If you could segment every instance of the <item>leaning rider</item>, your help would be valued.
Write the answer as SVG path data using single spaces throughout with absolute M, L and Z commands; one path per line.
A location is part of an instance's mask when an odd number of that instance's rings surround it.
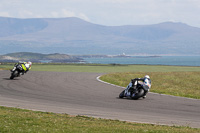
M 145 75 L 144 78 L 138 78 L 132 79 L 128 86 L 127 87 L 125 91 L 125 93 L 127 96 L 131 96 L 131 92 L 129 91 L 132 87 L 133 90 L 136 90 L 138 83 L 138 81 L 142 81 L 144 83 L 141 84 L 145 91 L 145 95 L 144 93 L 143 98 L 146 98 L 146 95 L 151 87 L 151 81 L 149 75 Z
M 24 75 L 24 73 L 28 72 L 31 68 L 32 62 L 28 61 L 29 62 L 21 62 L 21 61 L 14 66 L 16 66 L 20 64 L 22 66 L 23 72 L 22 70 L 21 74 Z
M 32 62 L 28 61 L 29 62 L 24 62 L 21 64 L 24 71 L 22 71 L 22 75 L 24 75 L 24 73 L 28 72 L 31 68 Z

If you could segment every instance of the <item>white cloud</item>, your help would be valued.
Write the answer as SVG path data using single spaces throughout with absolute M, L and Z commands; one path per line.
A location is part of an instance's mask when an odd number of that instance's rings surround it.
M 77 15 L 73 12 L 65 9 L 62 9 L 62 14 L 61 15 L 65 17 L 75 17 Z
M 0 16 L 7 17 L 13 17 L 7 12 L 0 12 Z
M 19 16 L 23 18 L 29 17 L 27 18 L 33 17 L 33 15 L 34 13 L 30 11 L 24 10 L 23 10 L 19 12 Z
M 22 10 L 18 12 L 19 19 L 20 18 L 43 18 L 44 16 L 40 14 L 38 14 L 32 11 L 26 10 Z
M 135 1 L 133 0 L 47 0 L 49 1 L 57 3 L 58 2 L 79 2 L 90 3 L 88 2 L 93 3 L 103 3 L 101 2 L 106 3 L 104 2 L 111 3 L 121 3 Z
M 63 17 L 78 17 L 87 21 L 91 21 L 94 23 L 105 25 L 122 25 L 131 24 L 135 25 L 136 24 L 153 24 L 172 20 L 177 22 L 177 21 L 181 22 L 200 27 L 200 19 L 199 15 L 200 9 L 200 0 L 0 0 L 0 16 L 23 18 L 48 17 L 48 18 L 52 17 L 56 18 Z
M 54 11 L 52 13 L 51 11 L 51 16 L 54 18 L 58 18 L 59 17 L 59 13 Z
M 79 17 L 87 21 L 91 21 L 90 20 L 85 14 L 81 13 L 79 13 L 78 17 Z
M 126 3 L 134 1 L 132 0 L 101 0 L 96 2 L 102 3 L 100 2 L 107 3 Z
M 64 9 L 60 9 L 62 10 L 56 11 L 51 12 L 50 16 L 51 15 L 50 17 L 58 18 L 63 17 L 61 18 L 66 17 L 77 17 L 83 19 L 87 21 L 89 21 L 89 18 L 87 17 L 88 16 L 83 13 L 78 13 L 68 10 Z

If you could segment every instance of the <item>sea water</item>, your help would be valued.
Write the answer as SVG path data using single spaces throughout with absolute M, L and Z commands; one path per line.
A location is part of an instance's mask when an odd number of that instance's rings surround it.
M 84 58 L 84 61 L 86 61 L 86 63 L 104 64 L 139 64 L 156 65 L 167 65 L 184 66 L 200 66 L 200 56 L 163 56 L 159 57 L 143 56 L 139 56 L 137 57 L 127 57 L 103 58 Z

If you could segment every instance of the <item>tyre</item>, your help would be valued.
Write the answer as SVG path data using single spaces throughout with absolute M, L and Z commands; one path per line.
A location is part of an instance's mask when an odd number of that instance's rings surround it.
M 132 97 L 131 98 L 135 100 L 136 100 L 143 96 L 144 94 L 144 90 L 142 89 L 138 89 L 138 93 L 137 93 Z
M 10 79 L 14 79 L 14 77 L 17 77 L 18 73 L 19 72 L 16 71 L 12 72 L 12 73 L 10 77 Z
M 124 96 L 124 94 L 125 90 L 123 91 L 119 94 L 119 98 L 123 98 Z

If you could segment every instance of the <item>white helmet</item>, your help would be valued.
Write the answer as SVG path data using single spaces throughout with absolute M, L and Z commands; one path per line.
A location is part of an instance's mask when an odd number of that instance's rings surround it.
M 150 76 L 149 75 L 145 75 L 144 79 L 145 78 L 150 79 Z
M 32 62 L 31 63 L 30 61 L 26 63 L 29 64 L 31 67 L 32 63 Z

